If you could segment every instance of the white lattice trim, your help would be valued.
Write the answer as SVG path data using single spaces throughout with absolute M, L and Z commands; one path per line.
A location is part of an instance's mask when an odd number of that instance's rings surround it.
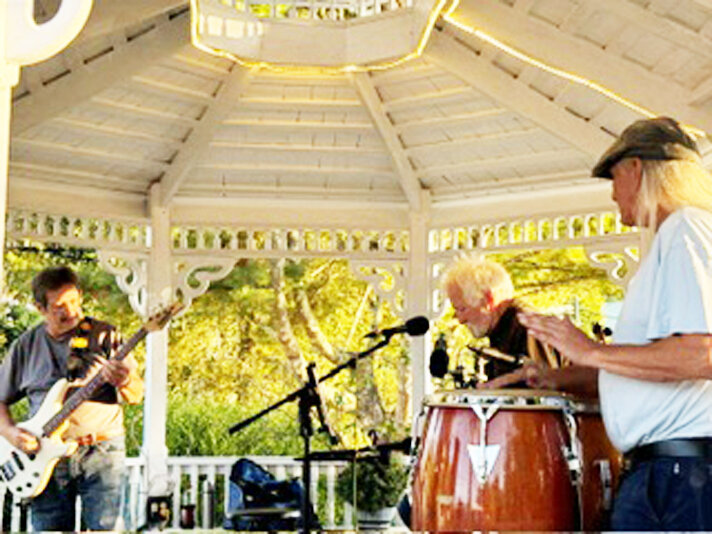
M 189 258 L 183 257 L 174 260 L 173 281 L 172 285 L 175 296 L 185 305 L 185 309 L 189 308 L 193 300 L 207 292 L 211 282 L 223 279 L 230 274 L 234 267 L 236 259 L 227 258 L 193 257 Z
M 603 237 L 632 233 L 637 233 L 637 229 L 624 226 L 621 222 L 620 215 L 612 212 L 593 213 L 545 217 L 537 219 L 518 219 L 466 227 L 451 227 L 431 230 L 429 234 L 429 253 L 435 255 L 480 249 L 507 249 L 552 247 L 559 248 L 585 244 L 592 241 L 599 241 Z
M 195 226 L 179 226 L 172 229 L 172 242 L 174 251 L 204 251 L 241 252 L 246 257 L 277 257 L 286 255 L 304 257 L 313 256 L 334 255 L 352 257 L 386 257 L 401 258 L 406 257 L 409 249 L 409 233 L 405 231 L 373 230 L 308 229 L 233 228 L 223 227 L 202 228 Z
M 140 317 L 147 317 L 146 289 L 147 285 L 147 254 L 110 250 L 101 250 L 97 251 L 100 265 L 105 271 L 114 276 L 118 286 L 128 296 L 131 307 Z
M 366 261 L 360 262 L 356 261 L 352 263 L 352 270 L 356 277 L 368 283 L 382 300 L 389 302 L 393 310 L 400 314 L 406 309 L 406 291 L 407 265 L 402 263 L 371 261 Z
M 82 247 L 98 248 L 108 246 L 113 249 L 146 251 L 149 243 L 148 233 L 148 226 L 143 222 L 131 222 L 97 218 L 50 214 L 33 211 L 19 210 L 8 210 L 7 233 L 8 238 L 20 240 L 27 239 L 43 242 L 49 242 Z
M 640 245 L 621 240 L 616 242 L 598 243 L 589 247 L 585 247 L 586 253 L 590 262 L 595 265 L 605 269 L 610 279 L 619 285 L 625 287 L 630 279 L 636 271 L 639 265 L 640 259 Z

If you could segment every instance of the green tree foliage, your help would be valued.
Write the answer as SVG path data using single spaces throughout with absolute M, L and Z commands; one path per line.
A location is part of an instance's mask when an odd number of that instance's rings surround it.
M 202 406 L 223 406 L 223 415 L 231 414 L 225 423 L 233 423 L 265 408 L 302 386 L 303 379 L 289 362 L 286 348 L 280 340 L 276 317 L 277 296 L 272 283 L 273 262 L 268 260 L 241 260 L 228 277 L 213 284 L 209 292 L 193 302 L 190 312 L 175 320 L 171 332 L 171 355 L 169 372 L 172 405 L 188 407 L 192 403 Z M 367 284 L 355 277 L 346 261 L 316 259 L 284 263 L 284 294 L 289 322 L 297 342 L 298 357 L 315 364 L 317 376 L 323 376 L 347 358 L 346 350 L 363 350 L 369 345 L 362 338 L 376 323 L 391 324 L 399 321 L 383 303 L 377 310 L 371 306 L 361 307 L 363 299 L 373 300 Z M 345 443 L 355 446 L 365 443 L 364 432 L 371 428 L 360 425 L 357 416 L 357 381 L 353 372 L 347 370 L 322 384 L 320 388 L 334 429 Z M 389 428 L 397 401 L 397 361 L 403 358 L 403 340 L 396 340 L 392 345 L 371 356 L 370 361 L 359 363 L 359 368 L 369 362 L 375 370 L 377 397 L 363 400 L 381 405 L 389 416 L 375 425 L 382 434 L 406 430 Z M 221 437 L 225 444 L 213 440 L 213 450 L 234 444 L 233 452 L 270 454 L 260 433 L 254 434 L 254 440 L 241 437 L 246 430 L 233 438 Z M 295 408 L 291 406 L 278 409 L 289 417 L 280 418 L 284 430 L 282 447 L 289 442 L 292 454 L 299 453 L 300 445 Z M 318 346 L 309 332 L 301 298 L 306 298 L 311 312 L 329 347 Z M 175 411 L 175 417 L 193 418 L 186 410 Z M 193 410 L 196 417 L 201 408 Z M 211 454 L 207 448 L 202 454 Z

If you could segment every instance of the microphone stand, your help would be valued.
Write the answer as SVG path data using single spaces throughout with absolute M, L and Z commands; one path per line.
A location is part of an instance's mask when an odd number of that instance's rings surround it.
M 310 493 L 311 477 L 311 454 L 310 439 L 314 432 L 310 415 L 311 408 L 315 406 L 322 426 L 320 430 L 325 430 L 333 442 L 334 437 L 329 431 L 324 418 L 317 386 L 348 367 L 355 368 L 358 360 L 362 359 L 388 344 L 393 334 L 384 334 L 384 339 L 366 350 L 356 354 L 317 380 L 314 371 L 315 363 L 310 363 L 307 367 L 307 381 L 301 388 L 291 393 L 282 399 L 252 416 L 230 427 L 228 433 L 234 434 L 275 409 L 289 402 L 299 400 L 298 405 L 300 429 L 304 450 L 302 470 L 302 476 L 304 488 L 301 504 L 302 533 L 309 534 L 311 530 L 312 512 Z

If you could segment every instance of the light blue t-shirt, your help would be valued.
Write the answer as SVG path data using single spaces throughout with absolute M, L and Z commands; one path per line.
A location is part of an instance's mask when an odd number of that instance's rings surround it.
M 644 344 L 676 334 L 712 333 L 712 213 L 698 208 L 686 207 L 674 212 L 663 222 L 653 240 L 650 251 L 629 284 L 620 317 L 617 322 L 613 339 L 614 344 Z M 602 414 L 608 434 L 613 444 L 623 452 L 644 444 L 673 438 L 712 437 L 712 382 L 704 379 L 675 382 L 652 382 L 629 378 L 601 370 L 599 374 L 599 390 Z

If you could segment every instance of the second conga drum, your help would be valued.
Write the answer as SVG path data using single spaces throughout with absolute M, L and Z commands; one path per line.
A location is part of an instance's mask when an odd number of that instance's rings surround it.
M 612 507 L 613 495 L 620 477 L 622 462 L 622 456 L 613 446 L 608 439 L 598 406 L 572 400 L 569 410 L 574 414 L 577 445 L 581 450 L 576 453 L 580 457 L 581 467 L 580 479 L 581 487 L 581 529 L 587 531 L 599 531 L 607 529 Z
M 457 391 L 436 394 L 425 402 L 426 419 L 414 472 L 412 503 L 412 529 L 416 531 L 447 532 L 486 530 L 575 530 L 580 522 L 577 490 L 570 478 L 570 430 L 562 414 L 569 407 L 568 400 L 553 392 L 522 390 L 499 390 L 495 391 Z

